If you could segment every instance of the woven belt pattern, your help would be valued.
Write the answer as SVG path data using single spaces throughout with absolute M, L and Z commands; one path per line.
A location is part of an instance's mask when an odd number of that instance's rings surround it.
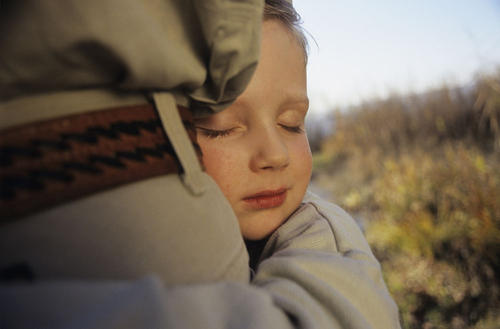
M 182 169 L 170 142 L 164 133 L 158 114 L 152 105 L 140 105 L 100 110 L 12 128 L 0 132 L 0 224 L 7 222 L 39 210 L 120 185 L 160 175 L 181 173 Z M 189 109 L 178 107 L 185 126 L 201 162 L 201 153 L 196 141 L 196 135 Z

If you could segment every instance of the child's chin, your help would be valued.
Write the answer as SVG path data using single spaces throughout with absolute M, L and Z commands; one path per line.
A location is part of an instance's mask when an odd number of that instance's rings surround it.
M 260 224 L 258 219 L 249 219 L 249 221 L 245 223 L 240 222 L 240 229 L 243 237 L 248 240 L 254 241 L 263 239 L 267 237 L 273 233 L 283 222 L 277 220 L 274 224 L 267 220 L 263 220 Z
M 242 235 L 244 239 L 252 241 L 255 241 L 263 239 L 270 235 L 273 232 L 271 231 L 252 231 L 254 230 L 248 231 L 242 230 Z

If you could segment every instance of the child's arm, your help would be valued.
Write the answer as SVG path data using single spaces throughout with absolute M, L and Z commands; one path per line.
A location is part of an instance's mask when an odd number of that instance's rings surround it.
M 379 263 L 374 257 L 363 235 L 354 220 L 339 207 L 308 194 L 305 199 L 306 203 L 285 223 L 272 235 L 265 248 L 262 256 L 263 260 L 259 266 L 252 284 L 263 288 L 270 293 L 276 305 L 286 310 L 301 324 L 322 324 L 326 327 L 333 323 L 340 328 L 394 328 L 399 326 L 397 308 L 386 288 Z

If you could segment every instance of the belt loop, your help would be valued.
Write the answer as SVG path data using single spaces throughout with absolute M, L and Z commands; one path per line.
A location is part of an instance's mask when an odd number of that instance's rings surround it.
M 152 94 L 164 129 L 178 157 L 184 172 L 183 177 L 183 182 L 193 195 L 200 195 L 204 193 L 206 188 L 205 185 L 206 180 L 203 179 L 203 171 L 196 154 L 194 148 L 182 122 L 173 93 L 161 92 Z

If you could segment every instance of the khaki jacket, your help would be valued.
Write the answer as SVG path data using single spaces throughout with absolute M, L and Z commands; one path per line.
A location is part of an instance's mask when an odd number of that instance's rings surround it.
M 234 213 L 215 183 L 203 172 L 180 122 L 175 120 L 176 104 L 185 106 L 200 114 L 221 110 L 234 100 L 244 89 L 256 67 L 259 50 L 263 2 L 258 0 L 233 1 L 219 0 L 186 1 L 182 0 L 93 0 L 88 1 L 58 0 L 49 2 L 31 1 L 0 1 L 0 129 L 14 129 L 18 126 L 108 108 L 149 103 L 154 103 L 162 119 L 166 134 L 178 146 L 175 150 L 183 166 L 184 176 L 166 175 L 119 186 L 38 212 L 16 221 L 0 224 L 0 272 L 9 270 L 17 264 L 28 264 L 36 279 L 136 279 L 154 272 L 166 285 L 219 280 L 249 281 L 248 258 Z

